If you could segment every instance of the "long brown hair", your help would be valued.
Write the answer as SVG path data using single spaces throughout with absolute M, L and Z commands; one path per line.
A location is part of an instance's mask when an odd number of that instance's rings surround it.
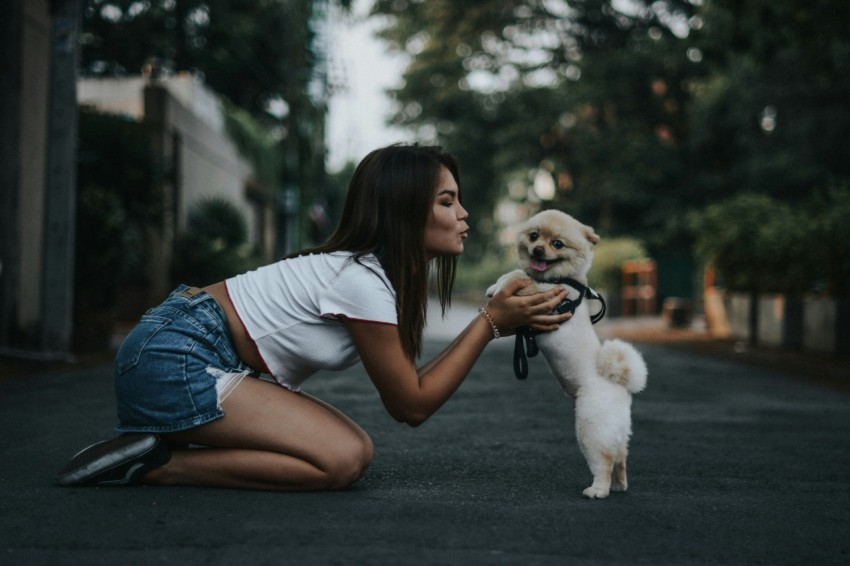
M 430 213 L 443 166 L 449 171 L 457 184 L 460 198 L 460 180 L 458 164 L 454 158 L 439 147 L 397 144 L 372 151 L 358 165 L 350 182 L 340 223 L 335 232 L 324 244 L 298 252 L 293 256 L 336 251 L 353 252 L 356 261 L 370 252 L 377 257 L 396 293 L 396 303 L 402 346 L 412 361 L 421 353 L 422 335 L 426 320 L 430 268 L 424 248 L 425 227 Z M 457 259 L 453 256 L 442 256 L 434 259 L 435 283 L 443 314 L 450 304 Z

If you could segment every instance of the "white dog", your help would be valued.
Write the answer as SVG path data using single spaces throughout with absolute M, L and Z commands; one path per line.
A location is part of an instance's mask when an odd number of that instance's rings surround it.
M 559 211 L 547 210 L 532 217 L 520 227 L 518 237 L 519 262 L 522 268 L 504 275 L 486 292 L 490 297 L 511 280 L 530 277 L 537 283 L 521 290 L 521 294 L 529 294 L 563 284 L 568 290 L 568 298 L 563 304 L 567 310 L 575 309 L 572 317 L 562 324 L 557 331 L 536 334 L 534 338 L 554 375 L 558 378 L 565 392 L 576 399 L 576 436 L 593 476 L 593 483 L 582 492 L 587 498 L 606 498 L 610 491 L 625 491 L 628 487 L 626 470 L 628 443 L 631 432 L 631 395 L 645 389 L 647 378 L 647 369 L 641 354 L 628 343 L 618 340 L 607 340 L 601 344 L 592 326 L 589 301 L 599 296 L 587 287 L 587 274 L 592 262 L 594 246 L 600 239 L 592 228 Z

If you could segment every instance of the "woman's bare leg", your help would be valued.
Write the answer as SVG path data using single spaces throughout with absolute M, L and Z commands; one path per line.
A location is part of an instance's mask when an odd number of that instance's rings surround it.
M 210 447 L 190 450 L 175 450 L 169 463 L 148 473 L 143 483 L 162 485 L 190 485 L 285 491 L 338 489 L 352 484 L 364 474 L 372 458 L 372 442 L 366 433 L 350 419 L 334 408 L 305 394 L 293 393 L 276 384 L 250 378 L 244 380 L 222 404 L 225 417 L 199 427 L 165 436 L 168 440 L 191 443 Z

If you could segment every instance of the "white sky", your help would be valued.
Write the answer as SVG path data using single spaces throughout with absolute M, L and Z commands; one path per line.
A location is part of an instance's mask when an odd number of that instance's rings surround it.
M 390 128 L 384 124 L 392 112 L 392 105 L 383 90 L 400 85 L 405 61 L 400 57 L 387 54 L 381 41 L 371 35 L 377 23 L 365 21 L 373 0 L 354 0 L 353 17 L 333 22 L 330 37 L 330 73 L 347 88 L 330 97 L 329 114 L 327 129 L 328 159 L 327 164 L 329 171 L 338 171 L 348 160 L 357 162 L 373 149 L 401 141 L 409 141 L 410 136 L 402 130 Z

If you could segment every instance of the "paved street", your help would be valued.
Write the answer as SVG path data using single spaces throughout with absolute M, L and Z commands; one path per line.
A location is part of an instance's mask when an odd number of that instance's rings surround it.
M 114 414 L 110 368 L 105 366 L 2 381 L 0 392 L 3 461 L 0 470 L 0 561 L 4 564 L 813 564 L 848 564 L 850 553 L 850 395 L 792 375 L 657 344 L 640 344 L 650 368 L 649 388 L 634 399 L 629 492 L 593 502 L 580 497 L 591 478 L 576 443 L 572 421 L 572 402 L 563 396 L 541 358 L 532 359 L 530 379 L 519 383 L 511 373 L 512 338 L 491 344 L 453 400 L 417 430 L 395 423 L 384 411 L 362 368 L 312 378 L 308 391 L 338 406 L 362 425 L 375 439 L 376 457 L 367 478 L 347 491 L 332 493 L 276 494 L 191 488 L 63 489 L 52 486 L 53 473 L 80 447 L 111 434 Z M 429 354 L 441 347 L 453 329 L 434 324 L 426 347 Z

